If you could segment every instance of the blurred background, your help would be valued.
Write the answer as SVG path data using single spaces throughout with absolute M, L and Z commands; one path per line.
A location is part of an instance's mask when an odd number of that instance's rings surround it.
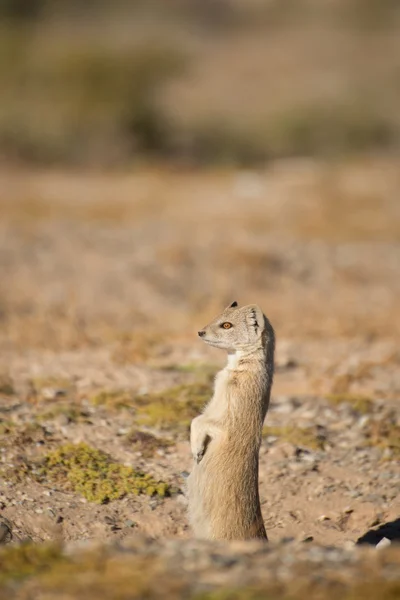
M 137 340 L 152 349 L 159 337 L 193 332 L 229 301 L 260 302 L 281 335 L 391 336 L 399 327 L 396 298 L 399 282 L 400 16 L 399 3 L 394 0 L 180 0 L 140 1 L 0 0 L 0 102 L 1 297 L 2 334 L 6 343 L 63 347 Z
M 24 540 L 79 539 L 128 535 L 134 526 L 155 537 L 188 535 L 185 507 L 178 497 L 159 502 L 131 495 L 97 507 L 83 501 L 79 477 L 66 481 L 65 450 L 80 465 L 93 455 L 104 465 L 103 449 L 124 467 L 131 464 L 162 481 L 182 486 L 181 471 L 189 467 L 188 426 L 210 395 L 213 375 L 227 357 L 201 342 L 196 333 L 233 301 L 260 304 L 277 332 L 276 371 L 260 466 L 263 507 L 273 539 L 315 540 L 330 545 L 356 539 L 377 523 L 398 522 L 400 272 L 400 2 L 396 0 L 0 0 L 0 451 L 0 507 Z M 51 474 L 38 480 L 37 461 L 58 461 L 64 493 L 56 489 L 49 500 L 47 486 L 54 490 Z M 103 470 L 92 468 L 93 486 L 109 482 Z M 55 507 L 50 524 L 39 519 Z
M 298 156 L 334 156 L 361 151 L 393 150 L 399 147 L 400 53 L 400 10 L 397 0 L 186 0 L 132 1 L 1 0 L 0 127 L 0 149 L 3 159 L 29 161 L 36 164 L 125 165 L 145 159 L 177 160 L 194 164 L 253 164 L 276 158 Z

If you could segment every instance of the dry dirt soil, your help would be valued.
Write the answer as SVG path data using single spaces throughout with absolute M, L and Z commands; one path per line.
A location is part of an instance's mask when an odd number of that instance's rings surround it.
M 395 547 L 400 535 L 399 307 L 400 277 L 400 164 L 394 160 L 371 158 L 343 163 L 281 162 L 259 171 L 180 172 L 155 169 L 130 173 L 85 173 L 5 171 L 0 172 L 0 347 L 0 538 L 6 547 L 0 556 L 0 584 L 7 598 L 54 598 L 63 587 L 67 599 L 84 597 L 83 588 L 70 589 L 73 567 L 58 580 L 39 579 L 55 560 L 72 561 L 71 555 L 100 542 L 105 545 L 95 560 L 110 566 L 114 579 L 101 581 L 97 566 L 91 574 L 94 598 L 162 597 L 162 590 L 174 597 L 259 598 L 257 590 L 237 596 L 212 591 L 227 586 L 270 585 L 279 598 L 304 598 L 305 592 L 291 586 L 293 581 L 314 582 L 308 597 L 331 598 L 317 586 L 334 581 L 332 596 L 344 598 L 347 587 L 374 577 L 381 591 L 360 592 L 360 598 L 400 598 L 400 556 Z M 270 545 L 207 545 L 191 540 L 182 488 L 191 464 L 187 426 L 210 395 L 214 372 L 224 364 L 225 355 L 202 344 L 195 333 L 231 301 L 260 304 L 275 327 L 277 337 L 276 374 L 260 457 L 260 495 Z M 11 561 L 23 540 L 50 554 L 24 556 L 21 569 Z M 151 581 L 165 582 L 156 589 L 145 579 L 135 592 L 125 570 L 152 573 Z M 374 548 L 384 538 L 392 542 L 390 549 Z M 314 581 L 316 565 L 320 580 Z

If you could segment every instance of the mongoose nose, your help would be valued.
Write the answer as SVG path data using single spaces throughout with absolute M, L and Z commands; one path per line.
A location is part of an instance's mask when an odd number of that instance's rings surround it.
M 201 338 L 202 337 L 204 336 L 206 332 L 203 330 L 202 330 L 198 332 L 198 334 Z

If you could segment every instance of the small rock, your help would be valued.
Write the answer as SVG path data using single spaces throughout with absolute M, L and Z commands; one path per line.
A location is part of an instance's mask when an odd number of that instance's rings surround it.
M 12 530 L 11 523 L 7 520 L 3 518 L 0 523 L 0 544 L 6 544 L 11 541 L 12 537 Z
M 71 423 L 71 419 L 66 415 L 64 414 L 62 414 L 58 416 L 56 420 L 57 425 L 61 427 L 64 427 L 70 424 Z
M 125 519 L 124 526 L 126 527 L 133 528 L 137 526 L 137 523 L 135 521 L 128 519 L 126 521 Z
M 107 515 L 104 517 L 104 521 L 106 524 L 113 525 L 115 521 L 113 518 Z
M 67 395 L 66 394 L 66 390 L 62 389 L 58 389 L 50 387 L 46 387 L 41 390 L 42 395 L 45 400 L 53 400 L 59 397 Z
M 321 522 L 329 520 L 332 520 L 326 515 L 322 515 L 318 517 L 317 521 Z
M 358 498 L 358 497 L 362 496 L 362 493 L 356 490 L 352 490 L 347 494 L 351 497 L 354 498 Z
M 391 540 L 385 537 L 384 536 L 376 546 L 377 549 L 382 549 L 387 547 L 391 545 Z

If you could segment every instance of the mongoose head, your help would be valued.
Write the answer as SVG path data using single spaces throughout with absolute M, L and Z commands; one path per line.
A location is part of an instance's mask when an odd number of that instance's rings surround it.
M 248 305 L 243 307 L 239 307 L 237 302 L 233 302 L 215 319 L 201 330 L 197 334 L 208 344 L 231 352 L 239 350 L 257 349 L 266 345 L 269 339 L 273 342 L 274 334 L 272 327 L 260 308 L 256 305 Z

